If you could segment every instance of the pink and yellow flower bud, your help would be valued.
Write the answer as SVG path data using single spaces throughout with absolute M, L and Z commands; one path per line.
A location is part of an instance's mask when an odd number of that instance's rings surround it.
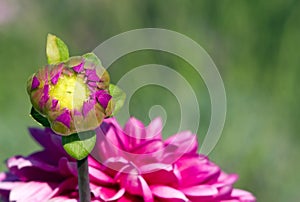
M 52 129 L 57 133 L 62 135 L 66 135 L 94 129 L 99 126 L 104 118 L 111 115 L 113 106 L 112 97 L 109 93 L 108 90 L 110 80 L 109 75 L 106 70 L 102 67 L 97 62 L 84 57 L 71 57 L 68 61 L 52 65 L 48 65 L 41 69 L 30 77 L 27 86 L 27 91 L 30 97 L 33 106 L 36 111 L 47 118 L 50 123 Z

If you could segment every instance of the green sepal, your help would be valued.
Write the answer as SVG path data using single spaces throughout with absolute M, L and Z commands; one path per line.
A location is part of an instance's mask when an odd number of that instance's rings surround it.
M 87 53 L 82 56 L 82 57 L 87 59 L 89 61 L 95 64 L 97 65 L 95 66 L 102 66 L 102 64 L 100 60 L 95 54 L 91 52 L 92 53 Z
M 42 125 L 42 126 L 46 127 L 50 127 L 50 124 L 47 118 L 43 116 L 37 111 L 33 108 L 35 107 L 32 107 L 31 110 L 30 114 L 32 118 Z
M 124 104 L 126 97 L 126 95 L 124 91 L 122 90 L 117 86 L 113 84 L 110 84 L 109 87 L 109 93 L 112 97 L 112 99 L 114 103 L 114 108 L 112 113 L 112 117 L 113 116 L 121 109 Z
M 47 37 L 46 52 L 48 63 L 49 64 L 56 64 L 67 60 L 68 58 L 69 60 L 69 53 L 67 45 L 59 38 L 57 36 L 50 34 L 49 33 Z
M 95 131 L 91 130 L 93 131 L 88 131 L 77 133 L 67 136 L 62 136 L 62 143 L 65 150 L 68 154 L 77 160 L 81 160 L 89 155 L 89 154 L 93 149 L 95 145 L 96 141 L 96 135 Z

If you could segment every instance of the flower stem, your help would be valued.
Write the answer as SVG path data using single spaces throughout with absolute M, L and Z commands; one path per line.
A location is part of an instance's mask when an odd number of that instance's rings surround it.
M 88 160 L 86 156 L 85 158 L 81 160 L 77 160 L 78 178 L 79 194 L 80 202 L 90 202 L 91 200 L 90 190 L 89 183 L 89 179 L 88 164 Z

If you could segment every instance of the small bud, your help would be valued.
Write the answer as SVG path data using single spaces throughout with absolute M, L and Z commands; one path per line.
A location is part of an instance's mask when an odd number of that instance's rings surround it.
M 94 129 L 99 126 L 104 118 L 111 115 L 112 111 L 111 109 L 113 105 L 112 101 L 112 97 L 109 93 L 108 89 L 110 80 L 109 75 L 105 69 L 101 67 L 101 63 L 97 63 L 86 57 L 72 57 L 67 61 L 52 65 L 48 65 L 41 69 L 30 77 L 28 81 L 27 88 L 28 93 L 33 106 L 37 112 L 46 117 L 50 123 L 52 129 L 57 133 L 65 136 L 71 134 Z

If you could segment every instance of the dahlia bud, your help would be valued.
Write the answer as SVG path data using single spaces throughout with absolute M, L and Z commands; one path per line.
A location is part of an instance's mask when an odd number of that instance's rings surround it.
M 104 118 L 111 115 L 113 107 L 112 97 L 108 92 L 110 76 L 105 69 L 101 66 L 99 61 L 89 59 L 92 57 L 79 56 L 69 58 L 68 60 L 57 64 L 48 65 L 38 71 L 29 78 L 27 85 L 27 91 L 34 109 L 48 120 L 52 129 L 57 133 L 66 136 L 71 134 L 94 129 L 99 126 Z

